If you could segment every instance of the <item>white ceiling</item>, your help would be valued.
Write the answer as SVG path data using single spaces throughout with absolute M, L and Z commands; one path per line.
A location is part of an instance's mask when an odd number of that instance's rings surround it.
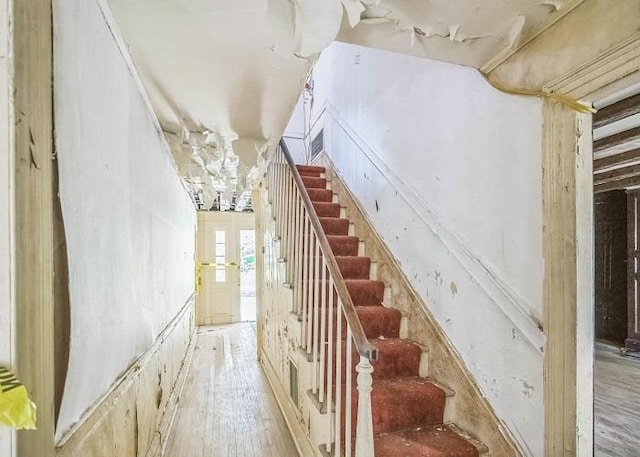
M 237 155 L 247 168 L 254 166 L 259 152 L 268 140 L 275 143 L 282 133 L 308 74 L 320 51 L 335 39 L 479 68 L 507 54 L 583 0 L 465 0 L 236 0 L 108 0 L 163 128 L 169 133 L 214 131 L 213 149 Z M 195 165 L 216 173 L 225 161 L 204 157 L 200 160 L 184 152 L 174 151 L 179 172 L 197 187 L 209 185 L 207 179 L 188 177 Z M 197 146 L 204 140 L 192 137 L 190 146 Z M 226 176 L 226 185 L 237 185 Z

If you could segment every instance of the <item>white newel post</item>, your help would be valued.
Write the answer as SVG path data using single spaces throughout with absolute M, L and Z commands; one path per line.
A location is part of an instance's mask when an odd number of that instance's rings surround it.
M 361 356 L 360 361 L 356 368 L 357 373 L 358 405 L 355 457 L 370 457 L 374 455 L 372 414 L 371 403 L 372 378 L 373 368 L 370 362 L 367 358 Z

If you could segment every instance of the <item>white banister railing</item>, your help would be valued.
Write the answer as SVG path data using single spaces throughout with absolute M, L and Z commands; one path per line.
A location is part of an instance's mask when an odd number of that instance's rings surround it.
M 374 455 L 371 401 L 373 362 L 377 357 L 377 349 L 367 340 L 346 285 L 302 179 L 285 145 L 281 142 L 269 166 L 267 182 L 277 236 L 280 242 L 280 259 L 286 260 L 285 281 L 293 290 L 293 310 L 301 322 L 301 336 L 300 345 L 311 365 L 311 392 L 324 413 L 326 442 L 316 443 L 326 455 L 334 457 L 370 457 Z M 358 358 L 359 363 L 354 366 L 354 356 Z

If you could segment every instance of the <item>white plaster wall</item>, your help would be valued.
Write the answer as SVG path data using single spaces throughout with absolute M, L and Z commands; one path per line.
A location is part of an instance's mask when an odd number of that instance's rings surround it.
M 307 130 L 309 130 L 311 122 L 310 115 L 310 101 L 308 97 L 300 96 L 297 102 L 283 134 L 283 137 L 293 159 L 296 164 L 303 164 L 307 162 L 307 158 L 310 154 L 310 139 L 306 136 Z
M 10 34 L 9 29 L 12 4 L 9 0 L 0 0 L 0 366 L 12 367 L 14 360 L 14 319 L 13 315 L 14 303 L 12 280 L 13 247 L 12 236 L 13 202 L 12 193 L 13 184 L 12 159 L 13 152 L 12 129 L 12 118 L 10 114 L 12 110 L 10 75 Z M 14 455 L 13 432 L 7 428 L 0 426 L 0 455 L 10 457 Z
M 134 76 L 105 19 L 105 15 L 96 0 L 67 0 L 54 2 L 54 31 L 56 143 L 60 175 L 60 193 L 68 247 L 71 309 L 71 330 L 69 371 L 56 435 L 58 439 L 93 404 L 102 397 L 136 357 L 149 347 L 193 292 L 193 275 L 195 211 L 173 168 L 168 148 Z
M 542 264 L 541 137 L 542 113 L 540 100 L 505 95 L 492 89 L 475 70 L 336 42 L 322 56 L 314 71 L 315 93 L 314 118 L 321 117 L 313 132 L 325 127 L 325 146 L 335 164 L 414 286 L 459 353 L 501 419 L 527 456 L 543 456 L 543 360 L 541 350 L 545 340 L 536 323 L 542 319 Z

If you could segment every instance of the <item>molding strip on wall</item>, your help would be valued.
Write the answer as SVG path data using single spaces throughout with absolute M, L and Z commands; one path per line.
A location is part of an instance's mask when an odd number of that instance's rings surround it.
M 442 225 L 435 213 L 429 206 L 416 189 L 401 180 L 382 160 L 375 152 L 341 116 L 335 107 L 329 102 L 324 103 L 317 120 L 327 115 L 342 129 L 356 146 L 379 172 L 387 178 L 389 184 L 431 231 L 452 254 L 499 308 L 525 337 L 528 342 L 535 348 L 537 352 L 542 353 L 545 342 L 545 337 L 542 326 L 526 311 L 532 307 L 502 280 L 499 276 L 480 260 L 478 256 L 454 233 Z

